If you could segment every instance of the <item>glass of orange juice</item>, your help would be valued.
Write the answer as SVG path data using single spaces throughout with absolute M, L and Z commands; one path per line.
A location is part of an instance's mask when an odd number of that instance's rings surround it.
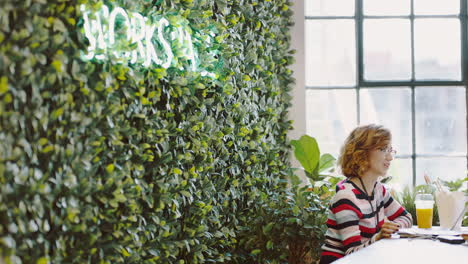
M 415 202 L 416 208 L 417 224 L 419 228 L 431 228 L 432 226 L 433 212 L 434 200 L 432 195 L 430 194 L 417 194 L 416 197 Z

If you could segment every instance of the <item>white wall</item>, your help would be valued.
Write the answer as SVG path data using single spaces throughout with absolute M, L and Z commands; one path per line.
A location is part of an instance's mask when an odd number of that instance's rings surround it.
M 291 67 L 296 82 L 291 92 L 292 98 L 292 105 L 289 112 L 290 118 L 293 122 L 294 129 L 288 135 L 290 139 L 297 139 L 306 132 L 305 91 L 305 52 L 304 11 L 304 0 L 292 0 L 293 4 L 292 9 L 294 13 L 293 18 L 295 24 L 292 28 L 291 35 L 292 44 L 291 48 L 296 50 L 295 59 L 295 63 Z M 293 154 L 291 153 L 292 167 L 300 167 L 300 164 L 295 159 Z M 305 177 L 303 174 L 301 176 Z

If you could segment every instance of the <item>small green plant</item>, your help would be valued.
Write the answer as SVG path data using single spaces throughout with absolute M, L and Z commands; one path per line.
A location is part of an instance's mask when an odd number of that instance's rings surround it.
M 416 224 L 416 218 L 415 197 L 416 193 L 413 190 L 413 189 L 408 186 L 405 186 L 403 190 L 400 192 L 395 192 L 393 195 L 394 199 L 398 201 L 412 216 L 413 218 L 413 224 Z
M 468 194 L 468 177 L 464 178 L 463 178 L 451 181 L 447 181 L 441 180 L 443 184 L 444 185 L 451 191 L 464 191 L 467 196 Z
M 333 192 L 333 187 L 344 177 L 333 174 L 336 162 L 336 158 L 329 154 L 328 153 L 321 155 L 319 147 L 316 139 L 307 135 L 303 135 L 299 140 L 292 140 L 291 143 L 294 148 L 294 154 L 296 158 L 302 166 L 305 173 L 309 180 L 309 184 L 314 188 L 315 192 L 321 195 L 329 194 Z M 297 176 L 296 182 L 301 180 Z

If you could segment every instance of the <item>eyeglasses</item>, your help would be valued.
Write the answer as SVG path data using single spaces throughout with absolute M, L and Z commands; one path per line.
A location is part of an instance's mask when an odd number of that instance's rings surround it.
M 396 155 L 397 151 L 395 150 L 391 147 L 386 147 L 388 148 L 380 148 L 379 150 L 384 153 L 387 154 Z

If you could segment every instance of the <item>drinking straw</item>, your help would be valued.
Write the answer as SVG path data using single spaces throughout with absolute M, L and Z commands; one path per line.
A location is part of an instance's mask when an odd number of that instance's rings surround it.
M 444 191 L 444 188 L 440 182 L 440 180 L 438 177 L 435 182 L 435 184 L 437 187 L 439 191 L 440 192 Z
M 457 226 L 456 225 L 464 215 L 466 211 L 468 208 L 468 204 L 466 204 L 460 215 L 459 215 L 453 225 L 450 229 L 451 230 L 455 230 L 453 229 Z
M 426 184 L 430 184 L 434 183 L 439 192 L 442 192 L 443 190 L 443 188 L 441 184 L 440 183 L 439 178 L 437 178 L 437 180 L 433 182 L 430 176 L 426 173 L 424 173 L 424 177 Z

